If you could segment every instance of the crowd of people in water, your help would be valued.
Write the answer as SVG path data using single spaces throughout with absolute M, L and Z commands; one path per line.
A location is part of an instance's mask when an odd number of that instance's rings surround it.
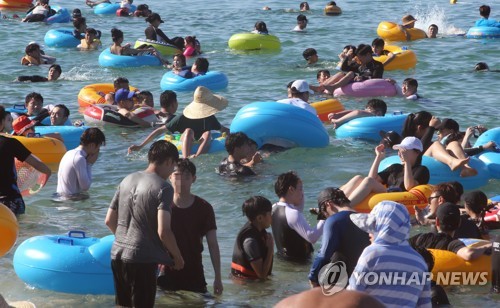
M 385 286 L 363 284 L 356 280 L 353 273 L 390 271 L 417 273 L 420 277 L 433 269 L 434 259 L 427 249 L 449 250 L 464 260 L 471 261 L 491 252 L 491 241 L 471 247 L 465 245 L 459 238 L 490 239 L 488 231 L 500 225 L 484 221 L 485 214 L 493 205 L 481 190 L 466 192 L 457 181 L 434 185 L 426 208 L 414 208 L 416 218 L 411 218 L 407 207 L 392 201 L 379 202 L 369 214 L 357 213 L 357 206 L 371 193 L 402 192 L 429 183 L 430 172 L 422 163 L 422 156 L 433 157 L 464 177 L 474 176 L 478 172 L 469 164 L 471 156 L 497 147 L 493 140 L 480 147 L 471 147 L 470 138 L 487 130 L 479 124 L 463 131 L 453 118 L 440 119 L 425 110 L 407 115 L 401 135 L 396 132 L 381 132 L 381 142 L 374 148 L 375 156 L 368 174 L 355 176 L 341 187 L 327 187 L 318 194 L 317 207 L 310 211 L 317 216 L 317 224 L 309 225 L 304 213 L 304 194 L 302 178 L 294 171 L 279 174 L 274 185 L 275 203 L 262 196 L 252 196 L 243 202 L 242 211 L 248 220 L 236 235 L 231 265 L 231 276 L 238 280 L 263 280 L 272 275 L 275 255 L 286 262 L 308 262 L 313 258 L 308 279 L 313 290 L 288 299 L 281 306 L 304 302 L 308 304 L 324 300 L 317 287 L 324 285 L 321 269 L 330 263 L 344 261 L 349 279 L 347 290 L 337 294 L 331 300 L 396 307 L 425 306 L 449 303 L 446 292 L 434 282 Z M 242 132 L 231 132 L 217 120 L 216 114 L 227 107 L 229 101 L 204 87 L 195 89 L 192 102 L 179 114 L 176 92 L 168 90 L 160 95 L 160 110 L 154 110 L 160 121 L 150 124 L 131 112 L 138 107 L 154 107 L 153 95 L 148 91 L 132 91 L 126 78 L 120 77 L 114 81 L 114 92 L 103 93 L 106 104 L 117 105 L 119 113 L 145 128 L 155 128 L 140 144 L 127 147 L 129 152 L 138 151 L 164 133 L 179 133 L 181 159 L 177 147 L 166 140 L 154 141 L 147 152 L 148 163 L 145 169 L 126 176 L 118 187 L 106 214 L 105 223 L 116 237 L 110 255 L 118 306 L 154 307 L 157 286 L 166 290 L 186 290 L 201 293 L 208 293 L 202 262 L 202 238 L 206 238 L 214 273 L 213 294 L 223 294 L 222 274 L 215 213 L 210 203 L 191 191 L 196 181 L 196 157 L 207 153 L 215 130 L 226 136 L 225 147 L 228 155 L 220 163 L 216 171 L 221 175 L 237 177 L 255 176 L 254 165 L 262 162 L 264 156 L 281 149 L 273 147 L 258 149 L 257 143 Z M 70 110 L 63 104 L 45 105 L 41 94 L 34 92 L 26 95 L 24 110 L 9 112 L 0 105 L 0 155 L 3 162 L 0 166 L 0 201 L 17 215 L 25 214 L 25 204 L 17 186 L 14 159 L 26 162 L 49 177 L 52 171 L 12 135 L 30 137 L 47 117 L 51 126 L 82 125 L 82 121 L 70 122 Z M 310 85 L 304 80 L 292 80 L 288 86 L 288 97 L 277 102 L 294 105 L 316 115 L 316 110 L 309 103 L 309 95 L 315 92 L 328 94 L 349 83 L 383 78 L 384 66 L 393 60 L 394 54 L 384 49 L 384 40 L 376 37 L 370 45 L 346 46 L 339 55 L 339 72 L 333 75 L 323 68 L 317 72 L 318 86 Z M 131 14 L 132 0 L 124 0 L 120 3 L 121 15 L 143 17 L 148 24 L 144 34 L 148 41 L 167 44 L 178 48 L 171 65 L 155 47 L 146 43 L 136 48 L 124 43 L 123 32 L 113 27 L 111 53 L 118 55 L 153 54 L 180 77 L 193 78 L 207 73 L 209 66 L 207 58 L 198 57 L 192 66 L 186 66 L 186 57 L 201 55 L 200 42 L 193 36 L 169 39 L 159 27 L 164 20 L 143 3 Z M 72 200 L 87 198 L 92 182 L 92 167 L 107 139 L 99 128 L 92 127 L 83 131 L 78 148 L 67 150 L 60 163 L 57 176 L 57 195 Z M 50 65 L 47 76 L 19 76 L 16 81 L 46 82 L 58 80 L 63 71 L 54 57 L 46 55 L 36 42 L 27 44 L 21 65 Z M 328 114 L 328 119 L 336 129 L 354 118 L 385 116 L 387 105 L 382 99 L 370 99 L 363 109 Z M 88 27 L 78 8 L 72 14 L 75 38 L 80 39 L 80 49 L 99 49 L 101 32 Z M 53 13 L 47 0 L 38 0 L 23 22 L 41 21 Z M 408 77 L 402 84 L 399 94 L 411 100 L 420 99 L 417 80 Z M 400 161 L 378 172 L 380 163 L 389 149 L 397 150 Z M 490 8 L 484 5 L 479 8 L 481 18 L 475 25 L 499 26 L 499 22 L 489 19 Z M 407 14 L 399 27 L 408 41 L 412 39 L 407 30 L 415 26 L 416 18 Z M 308 65 L 315 65 L 320 59 L 315 49 L 307 48 L 302 54 Z M 428 225 L 432 231 L 409 236 L 411 225 Z M 305 31 L 309 19 L 301 13 L 293 31 Z M 264 21 L 258 21 L 252 32 L 265 35 L 270 34 Z M 427 30 L 427 38 L 436 38 L 439 28 L 432 23 Z M 473 68 L 478 71 L 490 70 L 482 61 Z M 110 0 L 87 1 L 90 8 Z M 313 244 L 320 241 L 320 251 L 313 257 Z M 301 2 L 300 12 L 311 10 L 307 2 Z M 389 56 L 384 64 L 375 60 L 379 55 Z M 191 153 L 193 143 L 199 143 L 198 151 Z M 46 136 L 62 140 L 58 132 Z M 432 140 L 437 131 L 438 139 Z

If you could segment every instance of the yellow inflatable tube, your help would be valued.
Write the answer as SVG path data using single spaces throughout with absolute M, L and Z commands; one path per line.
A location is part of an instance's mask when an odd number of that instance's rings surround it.
M 396 56 L 386 65 L 384 65 L 384 70 L 388 71 L 393 70 L 404 69 L 402 70 L 410 69 L 415 67 L 417 62 L 417 58 L 415 54 L 412 50 L 402 50 L 401 47 L 396 46 L 392 45 L 387 45 L 383 48 Z M 376 61 L 383 63 L 388 60 L 388 56 L 382 55 L 383 56 L 373 57 Z
M 106 104 L 105 98 L 105 94 L 115 91 L 113 83 L 103 83 L 101 84 L 93 84 L 83 87 L 80 91 L 78 95 L 78 102 L 80 107 L 87 107 L 96 104 Z M 134 87 L 129 86 L 130 91 L 137 91 L 138 89 Z
M 38 158 L 49 167 L 55 173 L 58 169 L 59 164 L 63 156 L 66 152 L 66 148 L 64 144 L 59 140 L 53 138 L 47 137 L 33 137 L 11 136 L 21 142 L 30 152 Z
M 410 215 L 414 215 L 414 206 L 422 208 L 428 205 L 428 198 L 432 191 L 432 185 L 426 184 L 428 185 L 420 185 L 413 188 L 409 191 L 405 192 L 395 192 L 381 193 L 377 194 L 373 193 L 369 195 L 357 205 L 354 209 L 359 212 L 369 213 L 379 202 L 387 200 L 397 202 L 401 204 L 405 205 Z
M 175 46 L 161 42 L 152 40 L 144 39 L 138 39 L 135 43 L 134 48 L 137 48 L 142 45 L 151 45 L 163 55 L 169 55 L 182 54 L 182 50 L 179 49 Z
M 335 99 L 329 99 L 324 101 L 314 102 L 310 104 L 310 105 L 316 109 L 319 119 L 324 122 L 328 121 L 328 114 L 330 113 L 334 113 L 344 111 L 345 109 L 341 102 L 339 100 Z
M 328 16 L 333 16 L 340 15 L 342 12 L 341 8 L 337 6 L 333 5 L 326 5 L 324 9 L 324 14 Z
M 484 284 L 492 279 L 491 259 L 491 255 L 483 255 L 472 261 L 466 261 L 451 251 L 434 249 L 428 249 L 434 257 L 434 266 L 432 272 L 434 280 L 440 285 L 469 285 L 473 284 L 477 285 Z M 483 244 L 489 241 L 478 240 L 478 244 Z M 473 275 L 466 275 L 466 273 L 473 273 Z M 473 244 L 468 246 L 475 246 Z
M 281 48 L 281 44 L 279 38 L 273 35 L 268 34 L 246 33 L 239 33 L 231 36 L 228 42 L 229 48 L 237 50 L 259 50 L 264 49 L 273 50 L 277 50 Z
M 1 203 L 0 204 L 0 257 L 1 257 L 8 253 L 15 243 L 17 239 L 18 233 L 18 223 L 16 218 L 12 211 L 8 207 Z
M 406 41 L 406 37 L 400 29 L 397 24 L 392 22 L 383 21 L 378 25 L 377 32 L 378 36 L 379 36 L 385 40 L 392 41 Z M 427 38 L 426 34 L 423 30 L 415 28 L 407 29 L 411 37 L 411 40 L 415 40 Z

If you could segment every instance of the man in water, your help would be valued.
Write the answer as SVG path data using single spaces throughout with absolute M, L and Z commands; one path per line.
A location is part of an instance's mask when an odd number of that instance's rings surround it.
M 62 71 L 61 66 L 57 64 L 54 64 L 50 66 L 47 77 L 39 76 L 40 75 L 26 76 L 18 76 L 15 81 L 16 82 L 41 82 L 54 81 L 58 80 L 58 79 L 62 73 Z

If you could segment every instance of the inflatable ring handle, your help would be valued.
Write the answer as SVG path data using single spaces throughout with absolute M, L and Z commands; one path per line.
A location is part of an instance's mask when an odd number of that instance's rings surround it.
M 22 110 L 26 108 L 24 104 L 14 104 L 13 109 L 18 109 Z
M 72 236 L 76 234 L 78 235 L 82 235 L 78 237 L 82 238 L 86 238 L 85 232 L 83 231 L 73 230 L 68 232 L 68 237 L 72 237 L 76 238 L 78 236 Z
M 63 243 L 69 243 L 70 246 L 73 246 L 74 244 L 74 243 L 72 239 L 62 238 L 58 238 L 57 241 L 58 244 Z

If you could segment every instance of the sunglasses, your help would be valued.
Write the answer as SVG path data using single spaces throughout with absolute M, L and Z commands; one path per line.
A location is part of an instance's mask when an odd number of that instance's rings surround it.
M 431 203 L 432 199 L 438 198 L 441 196 L 439 195 L 435 196 L 432 196 L 428 197 L 428 203 Z

